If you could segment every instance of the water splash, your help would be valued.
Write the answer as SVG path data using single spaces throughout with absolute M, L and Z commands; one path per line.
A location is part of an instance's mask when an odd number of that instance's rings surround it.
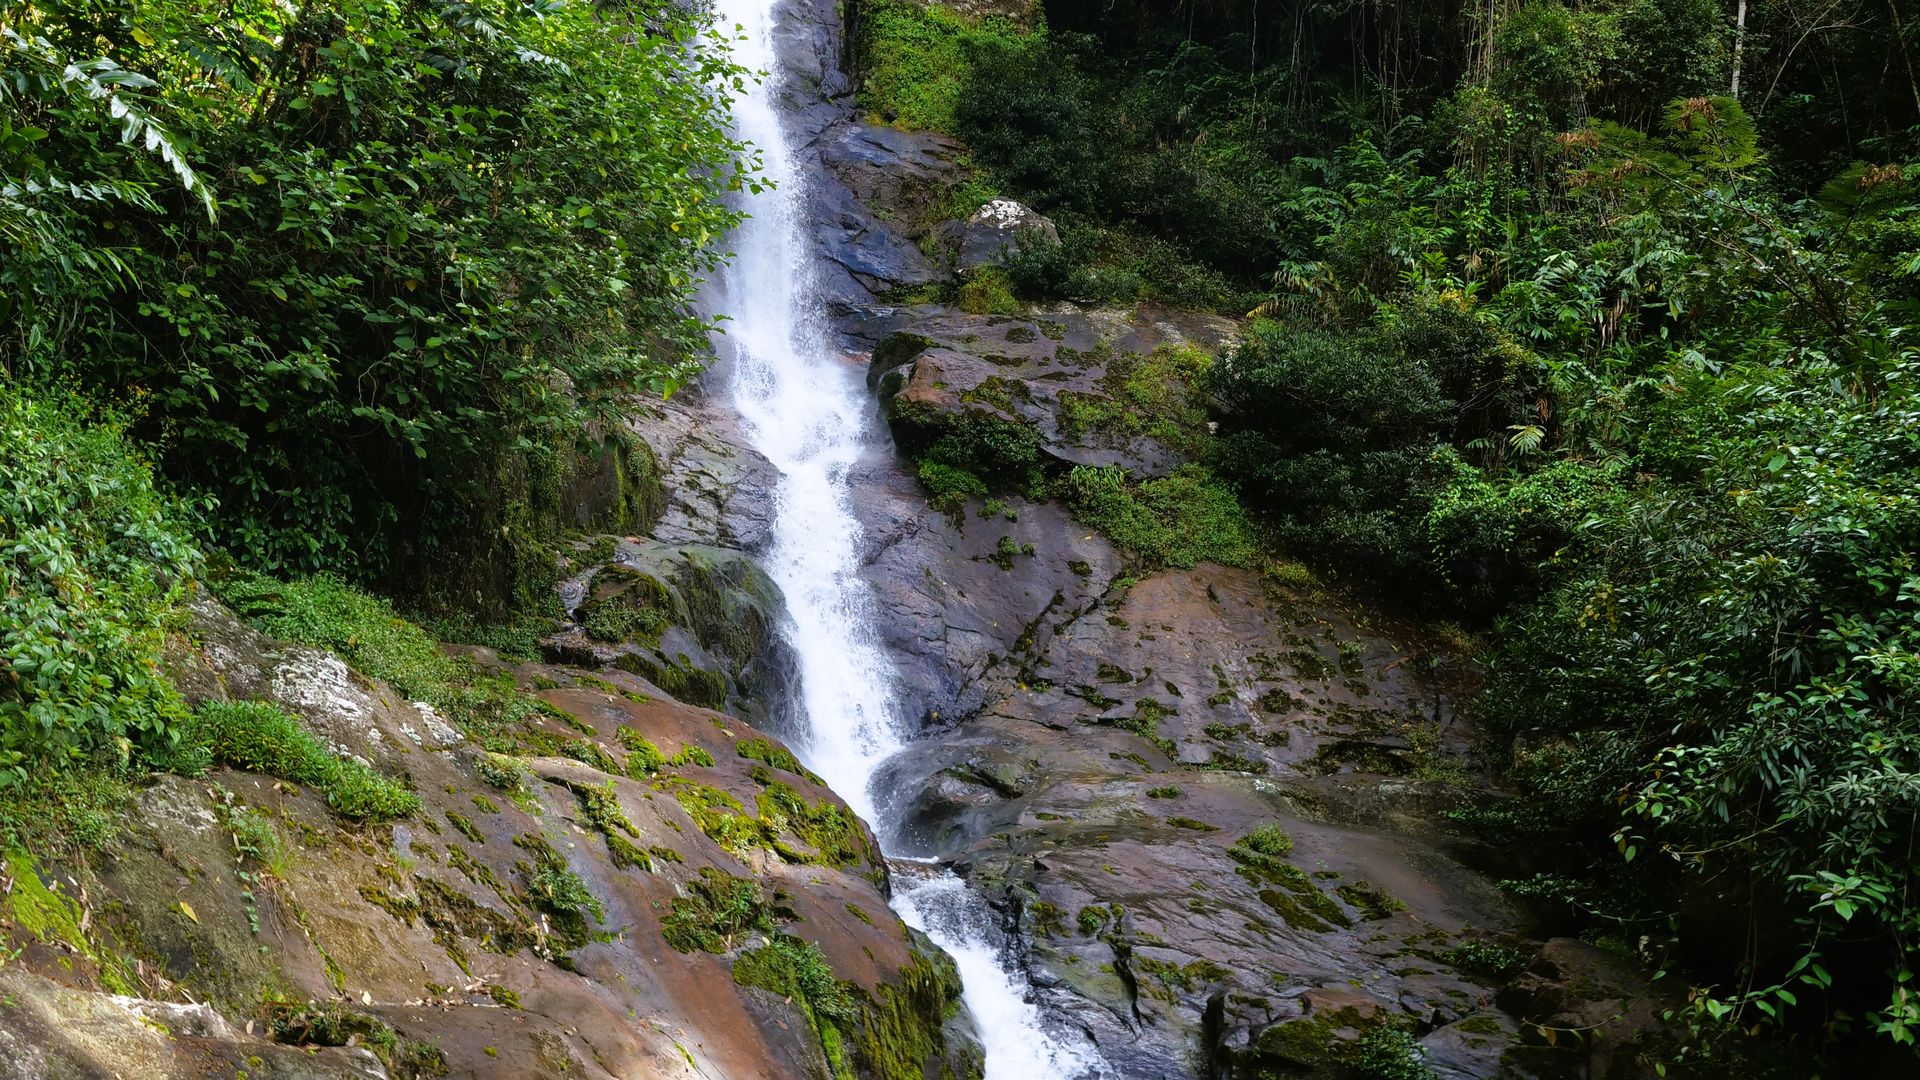
M 735 133 L 761 150 L 764 173 L 776 186 L 747 200 L 750 217 L 733 235 L 736 257 L 721 277 L 714 303 L 733 318 L 716 344 L 730 362 L 732 399 L 745 422 L 748 441 L 777 468 L 773 536 L 765 568 L 785 594 L 789 619 L 784 633 L 798 663 L 801 757 L 884 838 L 891 831 L 872 789 L 876 771 L 906 743 L 896 715 L 896 672 L 874 628 L 875 597 L 859 572 L 861 528 L 852 510 L 851 470 L 862 457 L 882 445 L 875 412 L 857 368 L 832 348 L 820 314 L 806 230 L 806 175 L 797 165 L 777 106 L 781 65 L 774 46 L 774 0 L 716 0 L 718 23 L 740 28 L 735 58 L 751 69 L 772 73 L 734 101 Z M 1107 1073 L 1090 1044 L 1078 1034 L 1050 1030 L 1018 965 L 1011 962 L 990 908 L 957 877 L 905 869 L 894 902 L 904 920 L 922 929 L 955 958 L 984 1045 L 987 1080 L 1071 1079 Z
M 963 997 L 981 1032 L 985 1055 L 984 1072 L 988 1080 L 1020 1080 L 1106 1077 L 1112 1075 L 1084 1037 L 1055 1033 L 1031 998 L 1031 986 L 1010 956 L 996 917 L 982 898 L 951 872 L 916 873 L 896 866 L 894 907 L 907 924 L 922 931 L 952 956 L 963 981 Z

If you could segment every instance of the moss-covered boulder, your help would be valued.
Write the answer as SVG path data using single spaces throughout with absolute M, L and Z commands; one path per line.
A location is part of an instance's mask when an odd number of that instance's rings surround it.
M 672 545 L 607 537 L 574 545 L 565 558 L 579 568 L 568 582 L 570 625 L 544 643 L 549 655 L 564 662 L 631 672 L 678 701 L 731 712 L 752 722 L 767 723 L 769 702 L 777 701 L 791 664 L 777 624 L 783 602 L 777 587 L 753 559 L 736 550 L 700 545 Z

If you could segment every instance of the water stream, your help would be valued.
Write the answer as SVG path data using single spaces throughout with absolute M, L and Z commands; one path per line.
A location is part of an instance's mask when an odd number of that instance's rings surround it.
M 718 284 L 718 308 L 732 318 L 718 344 L 729 361 L 731 392 L 751 444 L 778 469 L 773 537 L 765 568 L 785 593 L 790 619 L 784 631 L 798 661 L 798 749 L 806 762 L 884 838 L 892 831 L 889 806 L 878 805 L 872 787 L 878 766 L 908 744 L 898 713 L 893 664 L 874 629 L 874 597 L 859 572 L 861 528 L 851 508 L 853 466 L 885 442 L 860 370 L 833 348 L 813 284 L 813 252 L 806 239 L 806 181 L 778 109 L 780 70 L 773 25 L 776 0 L 716 0 L 716 16 L 721 28 L 742 27 L 735 57 L 750 69 L 771 73 L 733 103 L 737 134 L 761 150 L 765 175 L 777 186 L 748 198 L 749 219 L 733 235 L 736 257 Z M 949 871 L 895 861 L 895 910 L 954 956 L 984 1045 L 986 1080 L 1032 1080 L 1103 1075 L 1108 1071 L 1083 1036 L 1048 1025 L 986 902 Z

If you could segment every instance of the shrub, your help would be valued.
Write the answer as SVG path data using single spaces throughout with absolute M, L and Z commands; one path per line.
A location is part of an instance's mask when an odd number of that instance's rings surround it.
M 1358 1045 L 1354 1064 L 1355 1072 L 1369 1080 L 1435 1080 L 1437 1074 L 1426 1062 L 1425 1050 L 1410 1032 L 1390 1027 L 1376 1027 L 1364 1033 Z
M 150 469 L 136 457 L 115 420 L 93 416 L 70 397 L 35 398 L 20 387 L 0 381 L 0 789 L 21 783 L 33 769 L 71 763 L 103 751 L 123 760 L 133 751 L 165 756 L 188 710 L 158 667 L 170 614 L 201 558 L 179 521 L 180 506 L 157 492 Z
M 1132 483 L 1118 467 L 1076 466 L 1067 477 L 1068 498 L 1076 516 L 1140 555 L 1147 563 L 1187 567 L 1206 561 L 1241 567 L 1252 566 L 1259 556 L 1252 529 L 1234 493 L 1199 466 L 1186 466 L 1168 476 Z
M 333 754 L 298 720 L 269 703 L 210 701 L 199 707 L 175 760 L 186 769 L 216 760 L 240 769 L 263 773 L 322 791 L 329 805 L 342 816 L 377 822 L 417 812 L 421 803 L 416 795 L 362 763 Z
M 973 53 L 986 44 L 1019 49 L 1026 37 L 1015 25 L 999 17 L 976 21 L 937 3 L 922 4 L 908 0 L 872 0 L 860 6 L 857 30 L 861 104 L 871 112 L 904 128 L 956 133 L 956 111 L 969 81 Z

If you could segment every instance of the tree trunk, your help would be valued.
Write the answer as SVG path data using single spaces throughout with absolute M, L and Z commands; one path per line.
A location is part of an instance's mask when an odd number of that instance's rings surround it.
M 1737 100 L 1740 94 L 1744 40 L 1746 32 L 1747 0 L 1738 0 L 1736 19 L 1736 31 L 1734 40 L 1731 85 L 1730 96 Z

